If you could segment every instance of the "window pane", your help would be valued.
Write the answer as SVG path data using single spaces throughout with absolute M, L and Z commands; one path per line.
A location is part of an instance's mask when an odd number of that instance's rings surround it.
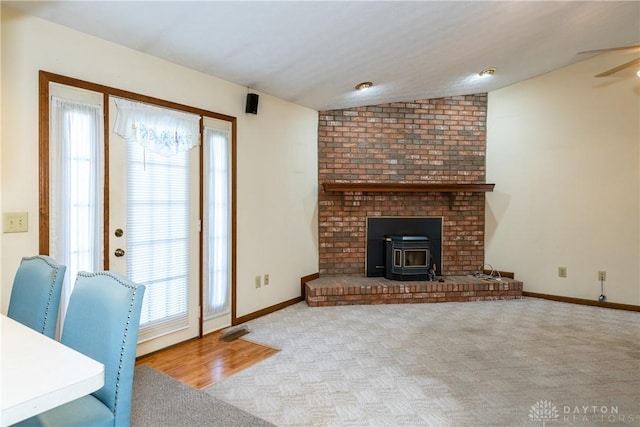
M 49 225 L 50 229 L 49 250 L 50 255 L 62 264 L 67 265 L 67 272 L 64 279 L 59 324 L 63 324 L 67 305 L 78 271 L 94 271 L 102 269 L 103 253 L 102 230 L 102 217 L 103 137 L 103 121 L 102 96 L 83 91 L 83 101 L 77 101 L 75 97 L 78 91 L 68 91 L 59 86 L 55 90 L 57 95 L 50 97 L 49 181 Z M 93 98 L 97 104 L 90 104 Z
M 189 153 L 185 152 L 169 157 L 151 153 L 135 142 L 127 142 L 127 274 L 131 280 L 147 286 L 141 317 L 140 342 L 187 326 L 187 313 L 189 249 Z
M 230 193 L 230 140 L 228 131 L 205 126 L 203 151 L 204 155 L 204 225 L 203 229 L 204 237 L 203 252 L 204 304 L 204 315 L 205 319 L 227 314 L 230 310 L 230 208 L 231 204 Z

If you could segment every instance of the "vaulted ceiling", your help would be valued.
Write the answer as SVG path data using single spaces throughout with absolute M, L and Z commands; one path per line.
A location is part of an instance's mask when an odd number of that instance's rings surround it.
M 594 49 L 640 44 L 640 2 L 590 1 L 535 1 L 393 1 L 389 2 L 367 1 L 231 1 L 5 1 L 4 4 L 42 18 L 220 78 L 318 110 L 323 110 L 491 91 L 588 58 L 577 52 Z M 367 91 L 355 91 L 354 86 L 361 81 L 372 81 L 375 85 Z M 491 78 L 479 78 L 478 73 L 489 66 L 498 69 Z

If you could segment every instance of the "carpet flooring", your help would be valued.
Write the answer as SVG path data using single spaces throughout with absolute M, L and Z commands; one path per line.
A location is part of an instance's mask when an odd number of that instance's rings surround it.
M 272 424 L 188 386 L 149 367 L 143 365 L 135 368 L 131 421 L 131 427 L 182 427 L 211 426 L 218 427 L 245 426 L 268 427 Z
M 640 425 L 640 317 L 639 313 L 562 303 L 532 298 L 518 300 L 456 303 L 350 306 L 310 308 L 303 302 L 249 322 L 252 340 L 282 349 L 279 353 L 206 389 L 206 393 L 279 426 L 447 426 Z

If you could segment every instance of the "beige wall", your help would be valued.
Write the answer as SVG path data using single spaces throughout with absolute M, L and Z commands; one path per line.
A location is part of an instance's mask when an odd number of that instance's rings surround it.
M 605 293 L 609 302 L 640 305 L 640 80 L 629 70 L 614 77 L 594 78 L 595 74 L 633 58 L 623 55 L 604 55 L 490 93 L 488 103 L 487 144 L 487 182 L 496 183 L 495 192 L 487 194 L 485 261 L 497 268 L 514 272 L 524 283 L 525 291 L 596 300 L 600 294 L 599 270 L 606 271 Z M 558 266 L 567 267 L 567 278 L 558 278 Z
M 6 312 L 13 276 L 22 256 L 35 254 L 38 250 L 38 70 L 44 70 L 237 117 L 238 143 L 237 232 L 237 315 L 241 316 L 299 296 L 300 290 L 299 277 L 318 271 L 317 234 L 317 112 L 261 93 L 258 116 L 244 113 L 245 88 L 33 17 L 27 16 L 3 6 L 1 35 L 2 47 L 0 160 L 1 206 L 3 211 L 27 211 L 29 215 L 29 233 L 1 234 L 0 250 L 3 254 L 0 265 L 2 312 Z M 255 289 L 254 276 L 266 273 L 270 275 L 270 286 Z

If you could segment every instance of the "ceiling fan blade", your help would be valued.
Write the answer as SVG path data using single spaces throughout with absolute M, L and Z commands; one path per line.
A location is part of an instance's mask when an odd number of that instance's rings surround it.
M 577 53 L 579 54 L 599 54 L 611 52 L 617 52 L 621 53 L 628 52 L 640 52 L 640 45 L 632 45 L 628 46 L 609 48 L 592 50 L 583 51 Z
M 640 58 L 638 58 L 613 68 L 596 75 L 595 77 L 603 77 L 611 75 L 620 71 L 624 69 L 640 63 Z

